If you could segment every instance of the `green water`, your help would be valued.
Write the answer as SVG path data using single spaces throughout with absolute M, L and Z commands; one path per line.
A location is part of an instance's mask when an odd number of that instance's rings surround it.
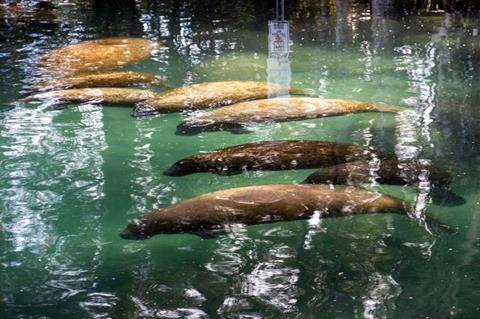
M 478 180 L 480 152 L 479 114 L 480 98 L 480 23 L 478 17 L 450 14 L 431 16 L 374 16 L 366 4 L 354 3 L 322 16 L 322 8 L 301 1 L 290 5 L 291 35 L 291 84 L 327 97 L 346 98 L 404 106 L 408 111 L 399 115 L 371 113 L 255 126 L 249 134 L 210 132 L 192 136 L 175 136 L 175 130 L 185 114 L 170 114 L 134 120 L 128 107 L 73 105 L 58 111 L 47 105 L 27 104 L 16 101 L 35 82 L 35 63 L 41 54 L 58 45 L 107 36 L 140 36 L 162 42 L 163 48 L 149 60 L 128 67 L 164 76 L 175 86 L 217 80 L 267 80 L 267 19 L 272 10 L 255 2 L 229 4 L 221 2 L 204 6 L 168 3 L 138 5 L 132 12 L 118 15 L 96 8 L 64 4 L 58 8 L 59 21 L 53 25 L 30 27 L 1 24 L 0 85 L 0 318 L 478 318 L 480 314 L 480 184 Z M 412 187 L 382 186 L 378 189 L 417 203 L 417 208 L 437 217 L 459 231 L 455 235 L 424 227 L 418 221 L 401 216 L 379 215 L 250 226 L 235 225 L 226 235 L 206 240 L 187 234 L 157 236 L 145 241 L 125 241 L 118 236 L 129 220 L 155 209 L 208 192 L 239 186 L 302 181 L 312 170 L 269 172 L 250 172 L 233 176 L 194 174 L 183 177 L 165 177 L 162 172 L 180 158 L 203 151 L 249 142 L 282 139 L 315 139 L 366 145 L 406 158 L 425 159 L 453 173 L 453 190 L 465 198 L 467 204 L 451 207 L 429 204 L 428 196 Z

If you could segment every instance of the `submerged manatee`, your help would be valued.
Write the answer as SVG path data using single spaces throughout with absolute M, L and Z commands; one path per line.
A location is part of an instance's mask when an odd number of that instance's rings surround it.
M 20 28 L 24 27 L 25 28 L 40 27 L 53 28 L 57 27 L 59 22 L 58 17 L 58 12 L 53 4 L 49 1 L 39 1 L 34 5 L 26 1 L 18 1 L 14 2 L 2 1 L 8 3 L 0 3 L 0 19 L 2 22 L 1 27 L 4 23 L 11 27 Z
M 298 169 L 315 168 L 335 165 L 335 164 L 361 160 L 369 161 L 375 158 L 387 158 L 387 155 L 367 147 L 323 141 L 299 140 L 286 140 L 282 141 L 266 141 L 239 145 L 202 153 L 188 157 L 178 161 L 163 173 L 169 176 L 180 176 L 200 172 L 210 172 L 222 175 L 238 174 L 245 170 L 277 170 Z
M 433 184 L 438 185 L 449 184 L 451 181 L 451 175 L 447 172 L 435 166 L 416 160 L 409 160 L 383 159 L 385 160 L 367 161 L 357 161 L 345 163 L 323 168 L 316 172 L 308 176 L 304 183 L 315 184 L 323 184 L 327 183 L 340 184 L 357 185 L 374 181 L 382 184 L 405 185 L 414 184 L 428 179 Z
M 177 134 L 192 134 L 204 131 L 236 129 L 244 124 L 288 121 L 340 115 L 349 113 L 366 112 L 399 112 L 405 109 L 380 103 L 370 103 L 351 100 L 301 97 L 289 97 L 291 98 L 265 99 L 244 102 L 197 114 L 193 114 L 177 127 Z
M 133 116 L 143 116 L 156 114 L 164 112 L 177 112 L 185 110 L 200 109 L 222 106 L 249 100 L 266 98 L 270 96 L 276 96 L 289 94 L 303 94 L 302 92 L 285 85 L 264 82 L 250 81 L 223 81 L 221 82 L 208 82 L 189 85 L 167 91 L 157 95 L 153 98 L 142 103 L 137 106 L 134 112 Z
M 43 83 L 38 87 L 41 91 L 50 90 L 74 88 L 85 88 L 108 87 L 123 87 L 134 84 L 150 84 L 167 86 L 167 82 L 159 77 L 148 73 L 128 71 L 119 71 L 117 72 L 111 72 L 88 74 L 78 74 L 74 76 L 53 80 Z
M 357 161 L 345 163 L 323 168 L 307 177 L 303 183 L 312 184 L 328 184 L 358 185 L 375 182 L 380 184 L 403 185 L 415 185 L 422 184 L 423 189 L 429 187 L 432 200 L 436 203 L 440 203 L 446 205 L 460 205 L 465 203 L 464 199 L 450 190 L 450 185 L 452 178 L 450 174 L 438 167 L 415 160 L 380 159 L 382 160 L 364 161 Z
M 120 234 L 123 239 L 145 239 L 157 234 L 188 233 L 196 233 L 221 228 L 222 225 L 239 223 L 248 225 L 310 218 L 315 212 L 319 212 L 322 217 L 335 217 L 373 213 L 395 213 L 406 214 L 409 208 L 407 204 L 396 198 L 378 193 L 355 187 L 320 185 L 308 185 L 280 184 L 243 187 L 224 190 L 203 195 L 166 207 L 145 215 L 129 223 L 125 230 Z
M 154 93 L 148 90 L 133 89 L 125 88 L 85 88 L 83 89 L 72 89 L 53 91 L 31 95 L 23 99 L 23 101 L 45 101 L 53 104 L 66 102 L 81 103 L 87 102 L 90 103 L 100 103 L 123 104 L 133 104 L 145 100 L 154 96 Z
M 108 38 L 86 41 L 71 45 L 62 46 L 49 52 L 42 57 L 40 63 L 40 68 L 49 75 L 55 77 L 65 77 L 76 73 L 110 69 L 116 68 L 146 59 L 158 48 L 158 44 L 149 40 L 141 38 L 131 38 L 119 37 L 117 38 Z

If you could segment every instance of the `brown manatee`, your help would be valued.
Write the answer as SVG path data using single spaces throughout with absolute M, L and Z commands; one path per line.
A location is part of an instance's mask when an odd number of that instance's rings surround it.
M 307 177 L 303 183 L 312 184 L 323 184 L 356 185 L 371 183 L 387 184 L 396 185 L 418 185 L 424 188 L 428 188 L 433 201 L 445 205 L 460 205 L 465 203 L 465 199 L 451 191 L 450 186 L 452 179 L 451 174 L 440 168 L 422 161 L 416 160 L 380 159 L 370 161 L 357 161 L 339 164 L 323 168 Z
M 299 169 L 316 168 L 334 165 L 340 163 L 362 160 L 368 161 L 377 158 L 387 158 L 387 155 L 367 147 L 323 141 L 305 140 L 283 140 L 279 141 L 267 141 L 238 145 L 198 154 L 179 160 L 163 173 L 169 176 L 180 176 L 200 172 L 210 172 L 222 175 L 238 174 L 245 170 L 276 170 Z
M 374 213 L 394 213 L 407 214 L 410 205 L 396 198 L 360 188 L 347 186 L 278 184 L 276 185 L 265 185 L 234 188 L 201 195 L 152 212 L 130 222 L 120 236 L 125 239 L 145 239 L 157 234 L 188 233 L 199 233 L 210 230 L 218 229 L 227 224 L 235 224 L 239 223 L 249 225 L 282 221 L 289 221 L 308 218 L 317 212 L 323 217 L 336 217 Z
M 39 1 L 34 5 L 26 1 L 20 1 L 14 2 L 2 1 L 8 3 L 0 3 L 0 20 L 7 25 L 11 27 L 20 28 L 25 27 L 23 28 L 39 27 L 43 26 L 44 27 L 53 28 L 57 26 L 59 22 L 58 17 L 58 13 L 55 6 L 49 1 Z
M 334 99 L 303 97 L 291 97 L 287 98 L 265 99 L 244 102 L 231 105 L 201 113 L 193 114 L 177 127 L 177 134 L 189 135 L 204 131 L 237 129 L 246 124 L 272 122 L 292 121 L 306 119 L 339 115 L 351 113 L 366 112 L 401 112 L 403 108 L 391 106 L 381 103 L 371 103 L 352 100 Z
M 81 103 L 87 102 L 92 103 L 128 104 L 133 104 L 150 98 L 155 94 L 151 91 L 147 90 L 124 88 L 85 88 L 81 89 L 72 89 L 52 91 L 43 93 L 34 94 L 23 99 L 23 101 L 45 101 L 53 104 L 66 102 Z
M 146 59 L 158 48 L 158 44 L 149 40 L 141 38 L 116 37 L 84 41 L 77 44 L 63 46 L 46 53 L 40 60 L 40 68 L 47 74 L 53 77 L 63 77 L 82 72 L 87 72 L 117 68 L 123 66 Z
M 156 114 L 166 112 L 177 112 L 185 110 L 202 109 L 212 107 L 216 107 L 250 100 L 266 98 L 270 96 L 276 96 L 289 94 L 305 94 L 297 89 L 292 89 L 288 86 L 284 85 L 264 82 L 250 81 L 222 81 L 220 82 L 208 82 L 197 84 L 188 85 L 161 93 L 137 106 L 134 112 L 133 116 L 143 116 Z
M 142 84 L 150 84 L 167 86 L 167 82 L 159 77 L 148 73 L 129 71 L 119 71 L 115 72 L 110 72 L 86 74 L 77 74 L 73 76 L 52 80 L 41 84 L 38 87 L 41 91 L 50 90 L 76 88 L 85 88 L 108 87 L 124 87 L 129 85 Z

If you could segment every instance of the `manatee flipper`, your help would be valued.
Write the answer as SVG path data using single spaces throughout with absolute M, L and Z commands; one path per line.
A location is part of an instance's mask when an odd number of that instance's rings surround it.
M 155 115 L 160 114 L 159 110 L 154 107 L 144 103 L 137 103 L 133 111 L 132 116 L 135 117 L 139 117 Z
M 228 131 L 232 134 L 236 135 L 245 134 L 249 134 L 253 132 L 245 126 L 240 124 L 236 124 L 238 125 L 230 125 L 226 128 L 223 130 Z
M 68 107 L 67 103 L 56 103 L 51 105 L 53 110 L 63 110 L 67 108 L 68 108 Z
M 430 227 L 450 234 L 457 234 L 458 232 L 457 230 L 447 224 L 436 217 L 428 214 L 429 215 L 425 215 L 425 224 Z
M 191 233 L 203 239 L 215 239 L 222 235 L 224 235 L 226 234 L 226 230 L 222 228 L 220 229 L 218 229 L 208 230 L 207 229 L 200 231 L 195 232 Z
M 223 170 L 215 170 L 211 172 L 213 173 L 222 176 L 227 176 L 238 175 L 242 173 L 242 171 L 241 170 L 225 169 Z

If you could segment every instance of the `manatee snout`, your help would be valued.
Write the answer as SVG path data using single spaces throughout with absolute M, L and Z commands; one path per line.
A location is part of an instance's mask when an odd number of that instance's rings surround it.
M 201 133 L 207 130 L 208 129 L 208 125 L 193 125 L 188 122 L 184 121 L 177 126 L 175 134 L 177 135 L 190 136 L 196 135 Z
M 197 164 L 195 160 L 188 159 L 185 159 L 178 161 L 171 166 L 162 173 L 166 176 L 184 176 L 198 171 L 198 162 Z
M 166 176 L 184 176 L 189 174 L 190 172 L 187 170 L 181 167 L 180 165 L 174 164 L 162 173 Z
M 133 117 L 138 117 L 151 116 L 155 115 L 160 114 L 159 110 L 152 106 L 146 103 L 141 102 L 143 103 L 138 103 L 136 104 L 132 114 Z
M 131 240 L 137 240 L 148 239 L 150 236 L 146 234 L 145 230 L 141 221 L 137 219 L 133 220 L 135 221 L 130 222 L 124 230 L 120 233 L 120 237 L 124 239 Z
M 299 184 L 331 184 L 334 182 L 334 178 L 330 175 L 328 171 L 324 170 L 320 170 L 310 175 L 303 181 Z

